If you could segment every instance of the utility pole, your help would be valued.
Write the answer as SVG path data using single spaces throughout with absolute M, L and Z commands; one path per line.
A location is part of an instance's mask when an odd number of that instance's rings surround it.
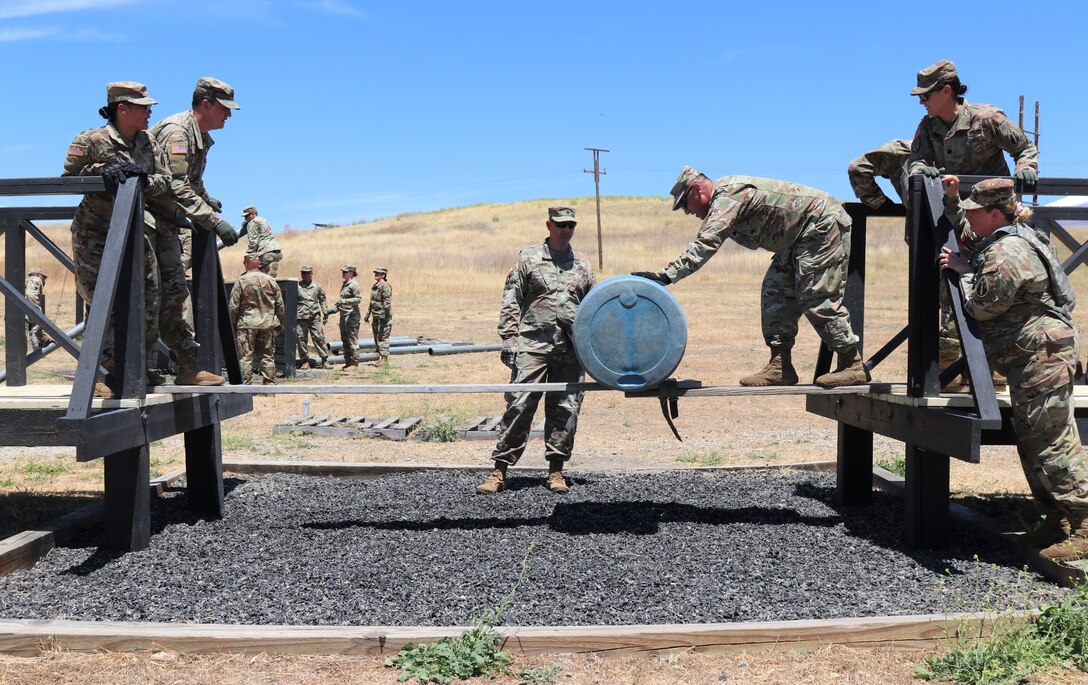
M 599 271 L 603 271 L 603 247 L 601 217 L 600 192 L 600 176 L 608 173 L 600 168 L 600 152 L 610 152 L 606 149 L 588 147 L 583 149 L 593 152 L 594 169 L 584 169 L 584 173 L 593 173 L 595 182 L 596 208 L 597 223 L 598 245 Z
M 1024 130 L 1024 108 L 1025 100 L 1023 94 L 1019 98 L 1019 118 L 1018 123 L 1020 127 L 1025 133 L 1033 136 L 1035 145 L 1038 151 L 1040 134 L 1039 131 L 1039 125 L 1040 121 L 1039 116 L 1039 102 L 1037 99 L 1034 104 L 1035 113 L 1034 122 L 1034 130 L 1030 131 Z M 1033 204 L 1038 204 L 1038 195 L 1033 195 Z

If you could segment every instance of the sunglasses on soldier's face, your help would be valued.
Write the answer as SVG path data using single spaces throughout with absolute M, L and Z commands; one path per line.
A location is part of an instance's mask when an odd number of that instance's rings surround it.
M 561 229 L 571 229 L 573 230 L 576 226 L 576 222 L 555 222 L 556 226 Z

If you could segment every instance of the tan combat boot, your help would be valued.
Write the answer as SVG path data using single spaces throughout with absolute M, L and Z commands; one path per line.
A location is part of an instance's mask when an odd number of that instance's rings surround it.
M 549 460 L 549 474 L 546 480 L 546 486 L 549 491 L 559 494 L 566 493 L 570 490 L 566 482 L 562 472 L 564 462 L 561 460 Z
M 103 380 L 96 380 L 93 393 L 95 398 L 107 399 L 116 397 L 113 391 Z M 106 369 L 109 374 L 112 374 L 114 369 L 112 361 L 102 361 L 101 366 Z
M 215 386 L 224 384 L 227 380 L 221 376 L 199 369 L 196 358 L 196 350 L 192 348 L 174 350 L 178 360 L 179 372 L 174 381 L 175 385 Z
M 1068 538 L 1070 533 L 1069 522 L 1064 511 L 1055 506 L 1044 506 L 1044 516 L 1036 528 L 1019 536 L 1019 542 L 1026 546 L 1036 548 L 1045 548 L 1063 541 Z
M 798 376 L 792 364 L 792 347 L 772 347 L 770 360 L 764 368 L 758 372 L 744 377 L 740 379 L 740 385 L 760 387 L 765 386 L 789 386 L 798 384 Z
M 505 489 L 505 476 L 508 465 L 500 462 L 495 462 L 495 467 L 486 480 L 475 488 L 476 494 L 495 494 Z
M 950 366 L 962 356 L 961 351 L 959 347 L 942 347 L 939 352 L 938 363 L 938 370 L 941 374 Z M 952 393 L 964 393 L 969 391 L 969 387 L 966 375 L 961 373 L 950 381 L 942 389 L 943 392 Z
M 838 364 L 834 371 L 823 374 L 814 380 L 815 384 L 823 388 L 831 388 L 865 384 L 870 382 L 872 376 L 859 355 L 856 346 L 848 350 L 838 353 Z
M 1064 540 L 1051 545 L 1040 551 L 1040 556 L 1051 561 L 1060 562 L 1068 562 L 1088 558 L 1088 509 L 1078 508 L 1070 511 L 1069 516 L 1070 531 Z

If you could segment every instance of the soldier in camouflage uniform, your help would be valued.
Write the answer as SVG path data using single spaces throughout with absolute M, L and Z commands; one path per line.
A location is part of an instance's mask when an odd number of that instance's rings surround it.
M 129 177 L 145 178 L 143 193 L 146 210 L 160 210 L 171 206 L 169 180 L 166 176 L 155 172 L 155 146 L 146 131 L 154 99 L 148 97 L 146 86 L 136 82 L 125 81 L 107 84 L 107 105 L 98 111 L 109 122 L 105 126 L 85 131 L 78 135 L 69 146 L 63 169 L 62 176 L 81 176 L 102 175 L 106 181 L 107 192 L 86 194 L 80 202 L 71 225 L 72 245 L 77 290 L 89 305 L 93 303 L 117 187 Z M 150 230 L 145 229 L 144 241 L 146 270 L 145 287 L 145 342 L 150 346 L 156 339 L 160 289 L 158 268 Z M 111 321 L 106 328 L 100 365 L 113 373 L 113 326 Z M 95 385 L 95 396 L 110 397 L 114 393 L 101 381 Z M 145 224 L 152 225 L 153 220 L 149 211 L 145 211 Z M 148 379 L 155 385 L 160 379 Z M 114 269 L 118 265 L 105 265 Z
M 279 265 L 282 260 L 283 256 L 280 246 L 273 236 L 270 225 L 264 218 L 259 216 L 255 206 L 249 206 L 244 209 L 242 214 L 244 219 L 243 228 L 248 238 L 248 251 L 259 255 L 261 262 L 261 271 L 276 279 Z
M 27 299 L 39 310 L 43 310 L 44 287 L 47 276 L 37 267 L 32 267 L 28 272 L 26 280 L 24 293 Z M 28 318 L 27 325 L 28 343 L 31 349 L 44 347 L 52 342 L 39 325 Z
M 301 278 L 298 284 L 298 298 L 296 322 L 296 338 L 299 358 L 306 361 L 309 357 L 307 337 L 311 338 L 320 358 L 320 362 L 316 367 L 311 364 L 311 368 L 325 368 L 329 354 L 324 335 L 324 326 L 329 317 L 326 295 L 322 287 L 313 280 L 313 267 L 303 265 L 300 270 Z
M 879 209 L 884 206 L 896 203 L 882 191 L 876 180 L 876 176 L 889 179 L 901 202 L 906 201 L 908 186 L 907 161 L 911 151 L 911 141 L 897 139 L 888 142 L 876 149 L 863 154 L 851 162 L 848 167 L 848 174 L 851 185 L 858 199 L 873 209 Z
M 977 320 L 989 365 L 1008 376 L 1012 405 L 1012 423 L 1018 438 L 1018 453 L 1031 490 L 1046 512 L 1045 523 L 1028 538 L 1044 548 L 1040 554 L 1056 562 L 1088 558 L 1088 469 L 1073 413 L 1073 376 L 1078 354 L 1078 334 L 1070 314 L 1075 298 L 1059 262 L 1035 230 L 1023 224 L 1032 214 L 1018 203 L 1012 179 L 989 179 L 974 185 L 969 198 L 959 203 L 959 178 L 946 175 L 945 214 L 977 244 L 969 262 L 947 248 L 942 249 L 941 267 L 959 272 L 965 311 Z M 1068 518 L 1071 534 L 1064 529 L 1063 518 Z
M 242 362 L 243 380 L 247 384 L 252 382 L 255 367 L 261 373 L 263 384 L 275 384 L 275 337 L 283 332 L 285 317 L 284 301 L 279 287 L 274 279 L 260 271 L 260 258 L 257 254 L 247 253 L 244 258 L 246 272 L 237 279 L 232 289 L 229 304 L 230 321 L 235 331 L 239 356 Z
M 815 379 L 816 384 L 826 388 L 867 383 L 871 379 L 857 349 L 859 339 L 851 329 L 849 313 L 842 304 L 850 252 L 851 219 L 835 199 L 820 190 L 789 182 L 746 176 L 727 176 L 714 181 L 688 166 L 683 169 L 672 189 L 675 210 L 681 209 L 704 220 L 698 235 L 683 254 L 659 271 L 634 273 L 668 286 L 700 269 L 729 238 L 748 249 L 762 248 L 775 253 L 761 287 L 762 332 L 770 352 L 770 362 L 760 371 L 739 380 L 745 386 L 794 385 L 799 381 L 790 358 L 800 316 L 804 314 L 825 344 L 838 355 L 838 368 Z
M 334 306 L 338 314 L 340 331 L 345 362 L 343 370 L 358 366 L 359 362 L 358 341 L 358 333 L 360 325 L 360 307 L 362 299 L 362 291 L 355 278 L 357 274 L 357 267 L 353 265 L 344 265 L 341 271 L 343 281 L 339 297 Z
M 926 110 L 913 139 L 908 164 L 909 175 L 920 174 L 935 178 L 942 174 L 968 174 L 992 176 L 1008 176 L 1010 172 L 1003 153 L 1007 152 L 1015 159 L 1015 176 L 1026 183 L 1034 183 L 1038 177 L 1038 150 L 1023 131 L 998 108 L 991 105 L 967 103 L 963 96 L 968 88 L 961 83 L 954 64 L 948 60 L 941 60 L 917 73 L 916 87 L 911 91 L 911 96 L 917 96 Z M 941 371 L 961 357 L 961 348 L 947 291 L 942 280 L 942 328 L 939 341 Z M 952 382 L 949 390 L 962 389 L 966 380 L 962 377 Z M 1004 385 L 1003 379 L 995 378 L 998 385 Z
M 190 221 L 200 230 L 214 231 L 227 246 L 238 242 L 238 234 L 229 223 L 219 215 L 223 204 L 209 195 L 202 184 L 209 149 L 215 143 L 208 132 L 223 128 L 232 111 L 240 108 L 235 101 L 233 88 L 219 80 L 205 77 L 198 80 L 193 95 L 191 109 L 171 116 L 157 123 L 150 131 L 158 146 L 157 171 L 168 178 L 175 205 L 168 211 L 155 211 L 154 237 L 162 283 L 160 333 L 165 343 L 177 355 L 180 372 L 174 383 L 181 385 L 218 385 L 226 382 L 222 376 L 197 368 L 195 332 L 189 312 L 191 305 L 185 277 L 185 268 L 178 228 Z
M 592 267 L 582 252 L 573 250 L 570 245 L 576 226 L 575 210 L 570 207 L 553 207 L 548 209 L 548 237 L 543 243 L 522 249 L 506 281 L 498 329 L 504 345 L 500 359 L 515 372 L 514 383 L 559 382 L 580 382 L 584 373 L 575 354 L 572 337 L 576 309 L 596 282 Z M 486 480 L 475 489 L 478 494 L 494 494 L 504 489 L 507 467 L 518 462 L 526 448 L 534 415 L 541 398 L 541 392 L 519 392 L 507 394 L 507 408 L 502 420 L 502 431 L 492 454 L 495 468 Z M 566 493 L 569 489 L 562 472 L 572 453 L 583 392 L 547 392 L 545 399 L 545 457 L 550 465 L 546 487 L 554 493 Z
M 365 320 L 372 323 L 372 331 L 379 357 L 372 365 L 378 367 L 389 363 L 389 340 L 392 328 L 392 289 L 387 280 L 387 268 L 378 268 L 373 271 L 375 282 L 371 290 L 369 305 Z

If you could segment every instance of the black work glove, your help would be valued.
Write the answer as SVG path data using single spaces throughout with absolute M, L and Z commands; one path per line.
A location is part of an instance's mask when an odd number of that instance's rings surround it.
M 125 165 L 120 163 L 113 163 L 105 166 L 102 170 L 102 175 L 106 191 L 112 195 L 116 195 L 119 187 L 126 179 L 124 169 Z
M 141 187 L 146 187 L 148 178 L 150 171 L 147 167 L 141 164 L 133 163 L 128 163 L 121 166 L 126 179 L 139 177 L 141 180 Z
M 233 246 L 238 242 L 239 238 L 238 234 L 228 221 L 221 218 L 214 228 L 215 232 L 223 242 L 225 246 Z
M 942 174 L 942 170 L 936 167 L 932 166 L 925 166 L 920 169 L 920 173 L 925 176 L 931 178 L 939 178 Z
M 188 217 L 184 210 L 179 207 L 175 208 L 174 222 L 175 226 L 183 228 L 191 228 L 191 225 L 188 219 Z
M 207 196 L 208 203 L 210 204 L 217 213 L 221 213 L 223 205 L 221 201 L 211 196 Z
M 515 368 L 517 349 L 516 347 L 504 347 L 500 353 L 500 361 L 506 366 L 511 369 Z
M 650 271 L 640 271 L 638 272 L 632 272 L 631 275 L 647 279 L 658 283 L 662 285 L 670 285 L 672 282 L 668 275 L 662 272 Z
M 369 311 L 364 317 L 364 322 L 369 322 L 370 320 L 371 315 Z
M 1028 185 L 1035 185 L 1038 179 L 1038 175 L 1036 171 L 1030 168 L 1017 169 L 1014 177 Z

